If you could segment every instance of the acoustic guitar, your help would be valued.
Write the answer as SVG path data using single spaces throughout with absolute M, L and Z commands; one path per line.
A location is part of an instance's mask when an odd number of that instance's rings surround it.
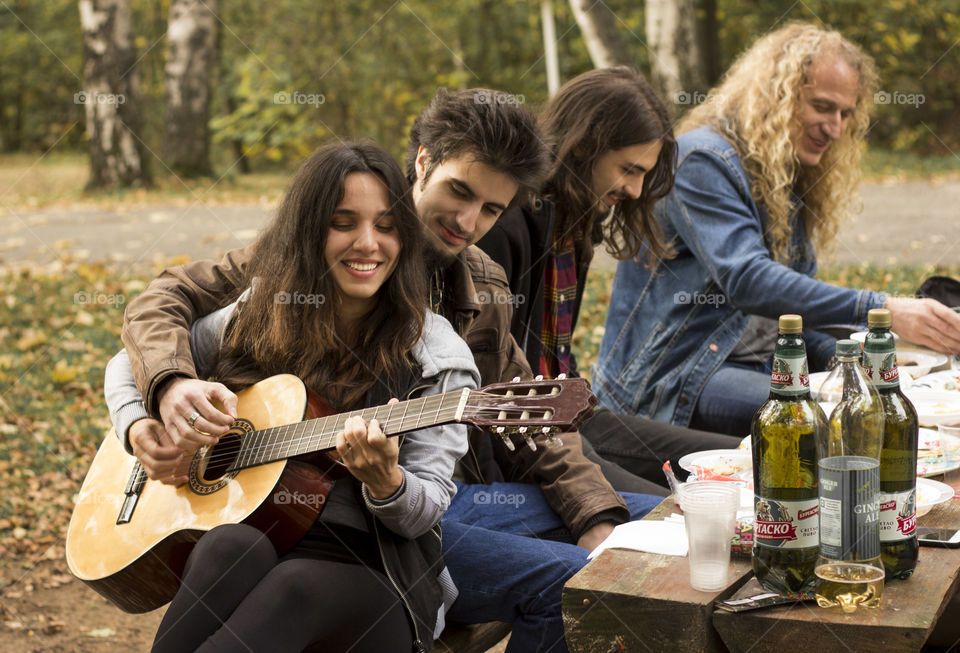
M 467 423 L 499 433 L 512 450 L 511 435 L 519 434 L 533 447 L 531 433 L 542 432 L 553 438 L 553 432 L 576 429 L 597 402 L 584 379 L 541 380 L 489 385 L 478 390 L 465 389 L 331 416 L 329 408 L 295 376 L 278 374 L 237 393 L 237 417 L 229 433 L 211 447 L 205 447 L 185 456 L 181 472 L 190 480 L 177 487 L 148 479 L 140 463 L 126 452 L 112 430 L 106 435 L 78 494 L 66 537 L 66 557 L 71 573 L 126 612 L 146 612 L 169 602 L 177 591 L 185 562 L 197 540 L 207 531 L 221 524 L 245 522 L 263 531 L 281 554 L 296 544 L 313 524 L 335 479 L 348 473 L 327 451 L 335 448 L 336 436 L 349 416 L 358 414 L 367 422 L 375 417 L 388 437 L 444 423 Z

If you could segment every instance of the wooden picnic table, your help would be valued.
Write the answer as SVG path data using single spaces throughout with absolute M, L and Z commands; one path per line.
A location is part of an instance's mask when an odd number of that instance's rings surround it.
M 785 652 L 799 648 L 816 651 L 920 651 L 926 642 L 949 646 L 959 634 L 956 618 L 948 619 L 933 633 L 942 614 L 960 615 L 960 603 L 950 606 L 960 586 L 960 550 L 922 547 L 916 570 L 910 579 L 886 584 L 881 607 L 845 615 L 837 609 L 820 609 L 813 601 L 737 613 L 714 610 L 713 602 L 735 595 L 749 581 L 757 588 L 749 560 L 732 560 L 729 587 L 717 593 L 695 591 L 689 585 L 688 558 L 624 550 L 606 550 L 566 583 L 563 595 L 563 612 L 567 642 L 571 652 L 608 653 L 627 651 Z M 960 500 L 952 499 L 936 506 L 918 521 L 918 525 L 960 528 Z M 661 519 L 678 510 L 669 496 L 645 518 Z

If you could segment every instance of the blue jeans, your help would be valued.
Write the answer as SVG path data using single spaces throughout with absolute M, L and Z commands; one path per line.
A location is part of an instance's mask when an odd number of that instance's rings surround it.
M 514 626 L 506 653 L 566 653 L 561 610 L 563 584 L 586 564 L 588 551 L 575 545 L 573 537 L 560 518 L 547 503 L 539 487 L 531 484 L 499 483 L 488 485 L 466 485 L 457 483 L 457 493 L 443 518 L 443 556 L 460 594 L 446 617 L 451 621 L 470 623 L 493 621 L 512 622 Z M 622 494 L 634 520 L 642 517 L 661 501 L 662 497 L 638 494 Z
M 726 361 L 707 381 L 696 405 L 691 425 L 695 428 L 743 437 L 749 435 L 753 416 L 769 396 L 773 356 L 764 363 L 749 364 Z M 807 349 L 808 367 L 811 372 L 825 370 L 834 354 L 836 340 L 830 336 L 813 330 L 804 330 L 803 335 Z

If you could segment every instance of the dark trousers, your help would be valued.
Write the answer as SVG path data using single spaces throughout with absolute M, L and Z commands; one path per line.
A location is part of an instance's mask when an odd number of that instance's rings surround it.
M 599 465 L 606 478 L 617 491 L 650 494 L 665 496 L 669 493 L 662 466 L 669 459 L 675 472 L 683 479 L 677 460 L 688 453 L 705 450 L 737 448 L 742 438 L 682 427 L 634 416 L 620 414 L 601 408 L 580 427 L 586 457 Z

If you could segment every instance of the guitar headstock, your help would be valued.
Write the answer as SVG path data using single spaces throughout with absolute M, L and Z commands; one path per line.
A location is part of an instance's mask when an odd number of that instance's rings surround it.
M 551 434 L 562 431 L 576 430 L 592 412 L 597 400 L 585 379 L 579 378 L 544 379 L 539 378 L 529 381 L 491 384 L 472 392 L 460 420 L 505 436 L 517 433 L 529 439 L 529 432 Z M 506 436 L 504 441 L 512 448 Z

